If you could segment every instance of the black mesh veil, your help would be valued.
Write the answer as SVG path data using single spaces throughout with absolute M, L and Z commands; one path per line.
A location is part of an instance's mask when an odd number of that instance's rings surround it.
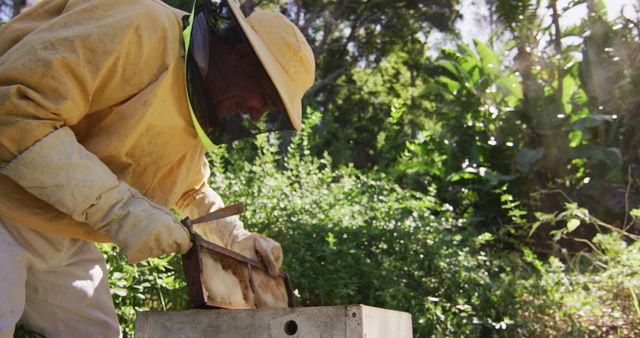
M 186 85 L 193 116 L 200 129 L 213 144 L 223 144 L 262 133 L 281 130 L 293 130 L 294 128 L 274 85 L 270 83 L 275 94 L 270 97 L 271 106 L 275 107 L 264 113 L 260 119 L 256 121 L 246 112 L 239 111 L 235 114 L 220 117 L 214 112 L 211 100 L 207 97 L 208 89 L 204 80 L 210 70 L 209 63 L 216 61 L 216 50 L 232 45 L 246 43 L 250 45 L 226 0 L 215 2 L 208 0 L 196 0 L 190 26 L 191 30 L 190 34 L 185 36 L 189 47 L 186 53 Z M 190 18 L 185 16 L 185 32 L 188 32 Z

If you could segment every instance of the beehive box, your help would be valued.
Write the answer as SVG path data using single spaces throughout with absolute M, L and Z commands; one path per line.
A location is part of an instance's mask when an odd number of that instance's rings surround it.
M 178 338 L 204 337 L 233 338 L 241 337 L 252 338 L 256 337 L 275 338 L 302 337 L 307 338 L 412 338 L 412 321 L 409 313 L 390 310 L 361 305 L 341 306 L 284 308 L 276 309 L 223 310 L 195 310 L 172 312 L 149 311 L 137 313 L 135 333 L 136 338 L 161 338 L 165 337 Z

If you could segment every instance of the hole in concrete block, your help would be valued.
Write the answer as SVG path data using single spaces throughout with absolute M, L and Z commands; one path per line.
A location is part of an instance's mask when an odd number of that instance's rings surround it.
M 354 317 L 355 319 L 357 315 L 354 311 L 352 314 L 353 319 Z
M 293 320 L 288 320 L 290 321 L 285 322 L 284 326 L 284 330 L 287 335 L 293 335 L 297 333 L 298 327 L 297 323 Z

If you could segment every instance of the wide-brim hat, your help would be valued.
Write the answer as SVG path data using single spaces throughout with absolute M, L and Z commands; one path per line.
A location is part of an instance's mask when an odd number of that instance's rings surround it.
M 313 53 L 308 43 L 298 28 L 281 13 L 261 9 L 257 9 L 246 18 L 234 0 L 227 0 L 228 4 L 241 28 L 278 92 L 284 105 L 292 125 L 296 130 L 300 130 L 302 126 L 302 98 L 304 94 L 313 84 L 315 76 L 315 61 Z

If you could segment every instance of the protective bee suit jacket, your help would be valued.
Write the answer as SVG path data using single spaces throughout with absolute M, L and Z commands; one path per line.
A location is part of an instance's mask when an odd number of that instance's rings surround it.
M 155 0 L 50 0 L 41 2 L 0 29 L 0 167 L 9 164 L 40 140 L 69 127 L 79 143 L 108 167 L 119 180 L 125 182 L 153 202 L 165 207 L 175 207 L 186 216 L 197 216 L 222 206 L 221 198 L 206 184 L 209 173 L 203 147 L 196 135 L 189 113 L 184 81 L 184 54 L 182 39 L 182 17 L 186 14 Z M 110 241 L 105 233 L 73 218 L 30 193 L 8 176 L 0 175 L 0 216 L 42 232 L 94 241 Z M 219 223 L 215 241 L 233 249 L 233 243 L 241 242 L 249 236 L 237 219 L 226 219 Z

